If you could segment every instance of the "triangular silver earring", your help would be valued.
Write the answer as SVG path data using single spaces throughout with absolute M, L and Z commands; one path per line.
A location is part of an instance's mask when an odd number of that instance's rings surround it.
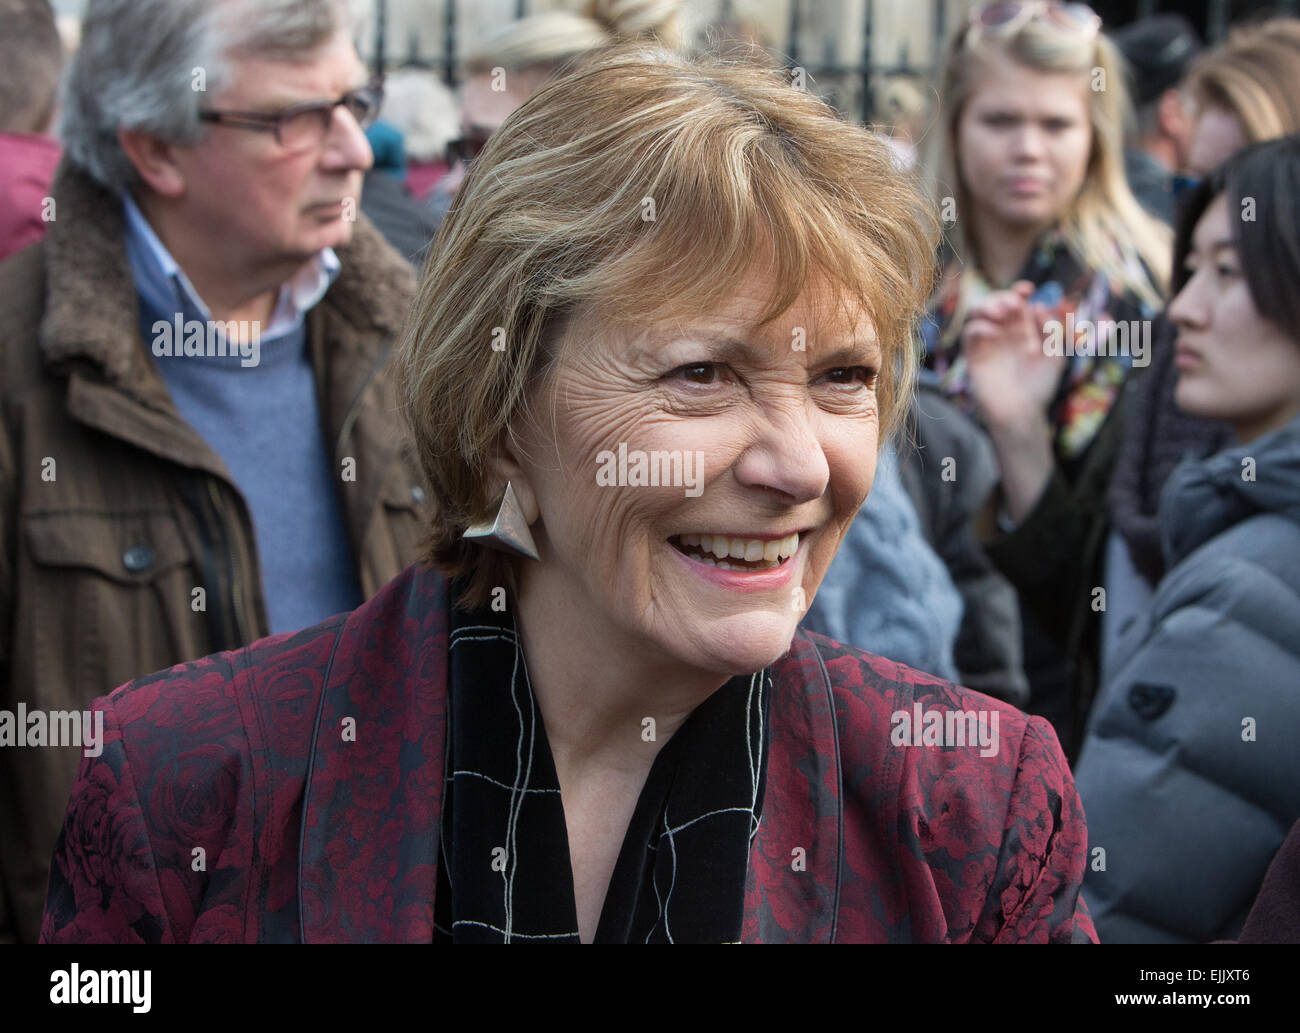
M 463 533 L 463 538 L 475 541 L 480 545 L 500 551 L 517 554 L 536 560 L 540 560 L 523 511 L 510 483 L 508 483 L 493 522 L 474 524 Z

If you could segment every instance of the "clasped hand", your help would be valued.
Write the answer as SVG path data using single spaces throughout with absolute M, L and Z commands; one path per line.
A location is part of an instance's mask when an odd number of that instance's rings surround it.
M 1041 423 L 1058 387 L 1065 357 L 1046 353 L 1044 325 L 1051 310 L 1029 300 L 1035 287 L 1028 281 L 1021 280 L 1009 289 L 992 293 L 972 309 L 961 333 L 961 347 L 966 359 L 970 392 L 990 431 L 1025 429 Z

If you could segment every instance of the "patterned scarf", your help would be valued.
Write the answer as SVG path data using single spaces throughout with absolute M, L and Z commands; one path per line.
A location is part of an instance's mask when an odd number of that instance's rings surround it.
M 1146 357 L 1150 361 L 1150 321 L 1155 313 L 1132 293 L 1100 273 L 1087 270 L 1059 231 L 1051 231 L 1043 236 L 1016 280 L 1028 280 L 1036 286 L 1031 301 L 1047 307 L 1049 319 L 1057 320 L 1060 327 L 1083 326 L 1087 320 L 1096 328 L 1096 348 L 1087 354 L 1077 353 L 1067 358 L 1060 385 L 1047 415 L 1054 429 L 1057 456 L 1067 461 L 1080 457 L 1094 439 L 1116 399 L 1132 365 L 1132 344 L 1124 355 L 1111 355 L 1114 324 L 1128 323 L 1130 342 L 1138 332 L 1147 335 Z M 931 370 L 941 390 L 972 416 L 976 410 L 968 390 L 967 367 L 959 339 L 966 313 L 996 289 L 982 274 L 951 262 L 944 271 L 940 289 L 922 325 L 926 369 Z M 955 319 L 960 305 L 963 314 L 960 322 Z
M 542 716 L 533 693 L 513 616 L 482 610 L 470 615 L 453 609 L 450 637 L 450 724 L 440 837 L 440 856 L 435 905 L 434 943 L 580 942 L 564 807 Z M 699 706 L 657 754 L 635 808 L 605 898 L 594 942 L 740 942 L 750 847 L 761 816 L 770 739 L 768 715 L 772 683 L 767 669 L 755 674 L 734 677 Z

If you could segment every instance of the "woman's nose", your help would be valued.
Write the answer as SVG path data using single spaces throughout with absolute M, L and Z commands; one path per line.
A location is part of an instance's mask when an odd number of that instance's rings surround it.
M 740 457 L 735 468 L 738 481 L 745 486 L 766 488 L 781 493 L 792 503 L 802 503 L 820 498 L 827 490 L 829 483 L 829 467 L 824 448 L 817 431 L 816 418 L 804 407 L 796 411 L 787 410 L 767 420 L 755 440 Z
M 1026 125 L 1021 127 L 1013 134 L 1011 151 L 1014 156 L 1036 158 L 1042 155 L 1043 149 L 1042 136 L 1036 127 Z
M 1205 317 L 1205 309 L 1197 276 L 1193 274 L 1170 303 L 1167 310 L 1168 317 L 1178 327 L 1202 325 Z

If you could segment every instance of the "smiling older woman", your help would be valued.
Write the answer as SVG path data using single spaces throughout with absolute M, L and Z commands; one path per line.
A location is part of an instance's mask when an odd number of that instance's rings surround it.
M 618 50 L 555 81 L 515 113 L 477 160 L 439 236 L 399 359 L 407 412 L 438 505 L 427 566 L 410 568 L 365 606 L 315 627 L 138 680 L 96 703 L 106 713 L 103 754 L 85 760 L 54 860 L 43 934 L 47 941 L 1051 941 L 1096 939 L 1081 895 L 1086 835 L 1078 797 L 1050 726 L 1006 705 L 797 628 L 872 481 L 878 447 L 906 407 L 914 376 L 911 324 L 929 289 L 935 225 L 915 187 L 894 170 L 886 146 L 772 72 L 637 48 Z

